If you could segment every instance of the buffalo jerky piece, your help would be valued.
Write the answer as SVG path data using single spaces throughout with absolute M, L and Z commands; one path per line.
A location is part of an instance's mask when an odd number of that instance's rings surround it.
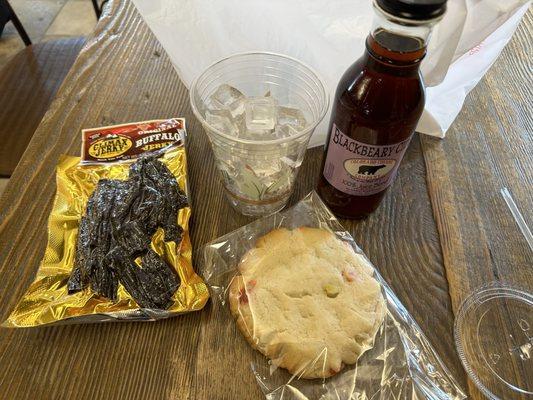
M 131 210 L 130 218 L 142 221 L 147 231 L 152 235 L 160 224 L 160 214 L 166 213 L 167 203 L 163 193 L 155 183 L 153 177 L 149 176 L 146 171 L 152 158 L 142 157 L 130 167 L 130 179 L 140 182 L 140 190 Z
M 130 210 L 138 196 L 140 188 L 139 180 L 130 179 L 122 181 L 115 181 L 116 190 L 115 203 L 112 208 L 111 217 L 115 230 L 119 229 L 123 221 L 128 221 Z
M 90 285 L 92 290 L 99 295 L 115 301 L 117 296 L 118 280 L 114 272 L 108 268 L 108 263 L 106 257 L 110 249 L 112 242 L 112 222 L 111 218 L 112 212 L 120 185 L 120 181 L 110 180 L 100 180 L 97 187 L 99 196 L 95 197 L 95 208 L 98 212 L 99 219 L 98 230 L 98 239 L 96 243 L 90 243 L 95 247 L 91 250 L 90 259 L 90 268 L 86 271 L 89 275 Z
M 89 284 L 95 292 L 103 296 L 114 298 L 113 292 L 116 279 L 111 276 L 111 272 L 106 270 L 102 265 L 110 243 L 110 223 L 109 219 L 112 203 L 116 191 L 112 180 L 100 180 L 95 190 L 88 200 L 86 214 L 81 220 L 77 242 L 75 266 L 67 285 L 69 293 L 74 293 L 83 289 Z
M 146 250 L 150 245 L 152 234 L 146 231 L 142 221 L 134 220 L 132 221 L 128 221 L 123 223 L 116 238 L 116 243 L 128 251 L 129 254 L 135 256 Z
M 71 294 L 78 292 L 82 290 L 86 287 L 87 283 L 86 281 L 82 280 L 81 271 L 80 266 L 78 262 L 76 262 L 74 269 L 73 269 L 69 278 L 67 284 L 68 293 Z
M 115 272 L 119 278 L 120 282 L 136 302 L 142 307 L 146 302 L 143 290 L 141 290 L 142 286 L 141 278 L 134 271 L 139 268 L 131 258 L 126 253 L 121 247 L 116 247 L 109 253 L 110 266 Z
M 147 286 L 149 296 L 151 297 L 152 301 L 160 305 L 161 308 L 168 308 L 172 302 L 172 296 L 179 286 L 180 282 L 179 277 L 159 255 L 150 248 L 147 253 L 141 258 L 142 271 L 148 275 L 149 279 L 146 280 L 151 284 Z
M 118 248 L 113 250 L 112 261 L 113 268 L 118 274 L 120 281 L 139 306 L 143 308 L 162 309 L 168 308 L 172 303 L 172 297 L 179 286 L 179 278 L 163 260 L 151 248 L 141 259 L 141 268 L 124 253 L 122 249 Z
M 141 157 L 135 164 L 130 167 L 130 177 L 134 179 L 138 179 L 142 181 L 144 186 L 144 203 L 139 204 L 140 209 L 146 208 L 146 204 L 157 204 L 157 207 L 150 207 L 149 220 L 164 228 L 165 230 L 165 240 L 180 242 L 181 238 L 182 230 L 176 223 L 179 210 L 188 205 L 187 196 L 181 191 L 175 178 L 167 167 L 161 162 L 152 156 Z
M 137 218 L 132 218 L 132 208 L 135 207 L 135 202 L 138 197 L 141 189 L 139 180 L 128 179 L 128 180 L 117 183 L 118 188 L 114 206 L 111 215 L 113 229 L 112 233 L 115 243 L 128 250 L 131 255 L 136 255 L 142 253 L 150 244 L 153 233 L 151 229 L 147 229 L 146 224 L 141 220 Z
M 165 237 L 165 241 L 170 241 L 174 242 L 178 245 L 181 241 L 181 238 L 183 233 L 183 229 L 178 225 L 173 225 L 170 223 L 168 223 L 164 225 Z M 168 219 L 172 221 L 174 217 L 175 216 L 171 214 Z M 177 212 L 176 214 L 175 213 L 177 219 Z
M 160 190 L 166 193 L 165 197 L 175 199 L 175 201 L 167 202 L 167 214 L 161 216 L 160 224 L 162 225 L 165 230 L 165 240 L 179 242 L 181 238 L 182 231 L 180 226 L 174 223 L 178 217 L 179 210 L 188 205 L 187 199 L 184 193 L 180 190 L 176 181 L 171 179 L 166 173 L 170 174 L 170 173 L 163 164 L 159 163 L 167 173 L 161 172 L 160 172 L 164 179 L 160 182 Z
M 188 205 L 186 195 L 181 191 L 175 178 L 167 167 L 153 156 L 140 157 L 130 168 L 128 180 L 101 179 L 89 199 L 85 214 L 81 219 L 76 250 L 75 265 L 68 281 L 68 293 L 74 293 L 90 286 L 95 293 L 115 301 L 117 297 L 118 283 L 122 283 L 128 292 L 141 307 L 167 309 L 172 303 L 172 296 L 179 286 L 179 278 L 160 256 L 150 248 L 151 239 L 158 227 L 164 228 L 164 241 L 181 242 L 183 230 L 177 223 L 179 210 Z M 140 267 L 134 262 L 135 258 L 142 255 Z
M 71 294 L 80 291 L 86 287 L 89 283 L 86 276 L 82 276 L 82 270 L 90 255 L 89 245 L 88 247 L 89 239 L 89 219 L 85 216 L 81 218 L 78 234 L 76 249 L 75 265 L 67 283 L 68 293 Z

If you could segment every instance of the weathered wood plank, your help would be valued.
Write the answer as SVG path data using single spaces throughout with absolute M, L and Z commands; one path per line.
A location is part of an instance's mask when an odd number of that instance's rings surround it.
M 480 285 L 498 281 L 531 292 L 533 288 L 532 253 L 500 194 L 500 189 L 505 186 L 509 189 L 529 225 L 533 225 L 533 153 L 532 134 L 533 130 L 532 101 L 533 62 L 531 58 L 533 43 L 533 12 L 529 10 L 514 37 L 485 77 L 470 94 L 461 113 L 450 129 L 445 140 L 421 137 L 427 171 L 428 188 L 439 232 L 453 307 L 456 312 L 463 299 Z M 469 387 L 474 398 L 483 398 L 471 383 Z
M 15 168 L 34 132 L 48 108 L 64 78 L 70 69 L 85 41 L 83 37 L 63 39 L 34 44 L 25 48 L 15 55 L 0 71 L 0 140 L 2 144 L 0 148 L 0 176 L 9 177 Z

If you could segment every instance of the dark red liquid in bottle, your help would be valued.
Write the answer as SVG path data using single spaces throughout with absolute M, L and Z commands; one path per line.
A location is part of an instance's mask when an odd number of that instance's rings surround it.
M 376 210 L 396 174 L 398 166 L 410 141 L 423 110 L 425 101 L 424 85 L 418 68 L 426 50 L 424 41 L 413 37 L 398 35 L 385 30 L 377 30 L 367 38 L 365 54 L 345 72 L 338 85 L 334 101 L 320 178 L 317 190 L 322 199 L 336 215 L 346 218 L 362 218 Z

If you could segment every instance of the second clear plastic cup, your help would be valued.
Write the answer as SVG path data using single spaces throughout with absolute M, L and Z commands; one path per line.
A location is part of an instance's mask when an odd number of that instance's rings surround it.
M 295 59 L 286 56 L 270 53 L 259 52 L 233 55 L 214 64 L 208 68 L 193 82 L 190 93 L 191 103 L 194 114 L 199 119 L 207 133 L 217 162 L 217 167 L 222 174 L 227 197 L 233 207 L 243 214 L 253 216 L 267 215 L 280 210 L 285 206 L 291 194 L 296 176 L 304 157 L 308 142 L 316 126 L 323 118 L 328 108 L 328 97 L 324 84 L 314 71 Z M 247 140 L 224 132 L 209 124 L 205 119 L 204 106 L 219 86 L 227 84 L 236 88 L 249 97 L 260 97 L 268 93 L 277 100 L 280 105 L 289 105 L 302 111 L 307 121 L 306 128 L 288 137 L 270 140 Z

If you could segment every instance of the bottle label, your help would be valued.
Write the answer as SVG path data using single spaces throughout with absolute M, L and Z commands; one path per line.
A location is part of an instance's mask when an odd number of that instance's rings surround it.
M 345 193 L 356 196 L 367 196 L 380 192 L 388 187 L 393 181 L 402 158 L 409 144 L 411 138 L 396 144 L 374 146 L 354 140 L 344 134 L 333 123 L 323 174 L 327 181 L 335 188 Z

